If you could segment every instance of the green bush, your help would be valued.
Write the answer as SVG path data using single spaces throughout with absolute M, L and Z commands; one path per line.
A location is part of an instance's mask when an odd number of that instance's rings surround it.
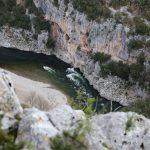
M 137 63 L 141 65 L 144 65 L 145 59 L 145 57 L 144 52 L 141 52 L 137 59 Z
M 15 142 L 17 135 L 17 129 L 13 128 L 12 127 L 11 131 L 7 132 L 9 133 L 4 132 L 1 128 L 0 131 L 0 150 L 21 150 L 23 148 L 24 144 L 25 143 L 21 143 L 17 144 Z M 0 128 L 1 126 L 1 119 L 3 118 L 3 114 L 0 114 Z
M 14 135 L 10 135 L 6 133 L 0 129 L 0 150 L 21 150 L 23 148 L 24 144 L 23 143 L 17 144 L 15 144 Z
M 144 70 L 143 65 L 136 63 L 132 64 L 131 63 L 130 70 L 130 75 L 134 81 L 138 81 L 140 79 L 142 71 Z
M 145 35 L 150 35 L 150 26 L 149 26 L 144 23 L 140 23 L 136 24 L 136 29 L 135 30 L 136 34 Z
M 126 131 L 130 130 L 130 129 L 133 125 L 133 117 L 129 117 L 126 123 Z
M 146 11 L 142 11 L 142 15 L 149 21 L 150 21 L 150 10 L 144 10 Z
M 109 59 L 110 61 L 111 55 L 106 54 L 102 52 L 97 52 L 93 54 L 92 59 L 94 59 L 95 63 L 97 61 L 101 63 L 101 64 L 107 62 Z
M 96 109 L 94 105 L 95 105 L 96 99 L 91 97 L 87 96 L 84 91 L 83 92 L 81 88 L 80 90 L 77 91 L 76 96 L 75 98 L 70 101 L 70 105 L 75 109 L 79 109 L 83 110 L 86 114 L 90 116 L 90 115 L 94 114 L 95 110 Z
M 33 1 L 34 0 L 26 0 L 25 7 L 28 8 L 30 15 L 32 13 L 36 15 L 37 16 L 42 16 L 43 15 L 43 11 L 39 8 L 36 7 Z
M 110 6 L 116 9 L 121 8 L 119 7 L 123 6 L 127 5 L 129 1 L 127 0 L 111 0 L 109 4 L 109 6 Z
M 150 41 L 149 39 L 146 43 L 146 47 L 150 48 Z
M 117 62 L 115 61 L 110 61 L 107 63 L 101 65 L 101 72 L 100 72 L 103 77 L 107 77 L 105 76 L 110 75 L 121 77 L 120 78 L 128 81 L 130 76 L 133 80 L 134 81 L 139 82 L 140 85 L 143 86 L 145 81 L 147 80 L 148 76 L 145 71 L 144 63 L 145 61 L 145 57 L 143 52 L 138 56 L 137 61 L 137 63 L 134 63 L 130 65 L 127 64 L 122 62 L 122 61 Z M 96 56 L 95 60 L 98 60 Z
M 145 58 L 143 51 L 138 57 L 137 59 L 137 63 L 134 63 L 130 65 L 130 76 L 131 76 L 133 80 L 138 81 L 140 81 L 142 78 L 142 82 L 144 82 L 143 72 L 145 68 L 144 66 Z
M 127 80 L 129 79 L 130 69 L 130 68 L 128 64 L 125 64 L 121 61 L 118 62 L 112 61 L 104 65 L 102 65 L 102 75 L 105 76 L 109 74 L 114 75 L 112 76 L 117 76 L 123 79 Z
M 150 118 L 150 98 L 148 98 L 145 100 L 138 101 L 129 106 L 123 108 L 122 111 L 129 112 L 127 111 L 131 112 L 129 111 L 135 112 L 139 114 L 143 115 L 148 118 Z
M 54 6 L 59 7 L 59 5 L 58 0 L 54 0 L 53 2 Z
M 46 44 L 47 48 L 50 48 L 48 49 L 53 48 L 55 47 L 55 42 L 53 38 L 49 36 L 49 37 Z
M 72 0 L 72 1 L 74 8 L 81 12 L 85 13 L 90 20 L 94 20 L 98 21 L 102 18 L 110 18 L 111 16 L 111 12 L 104 1 L 94 0 L 90 1 L 92 0 Z
M 69 4 L 69 0 L 64 0 L 64 4 L 67 6 Z
M 128 47 L 130 51 L 135 49 L 139 49 L 144 47 L 145 43 L 144 42 L 140 40 L 135 40 L 134 39 L 130 40 L 130 42 L 128 43 Z
M 43 17 L 35 17 L 33 20 L 33 22 L 36 33 L 41 33 L 41 30 L 48 30 L 49 32 L 50 26 L 49 22 L 44 19 Z
M 25 29 L 30 30 L 31 28 L 30 18 L 26 15 L 25 14 L 25 9 L 23 7 L 16 5 L 16 4 L 15 0 L 5 0 L 7 1 L 0 0 L 0 26 L 6 25 L 6 24 L 13 27 L 21 28 Z
M 87 123 L 84 123 L 80 124 L 78 128 L 73 131 L 72 132 L 72 133 L 65 131 L 61 134 L 63 135 L 58 135 L 55 137 L 50 139 L 50 145 L 52 150 L 87 150 L 88 148 L 87 144 L 85 140 L 85 137 L 87 133 L 88 133 L 90 129 L 89 127 L 89 123 L 85 122 Z

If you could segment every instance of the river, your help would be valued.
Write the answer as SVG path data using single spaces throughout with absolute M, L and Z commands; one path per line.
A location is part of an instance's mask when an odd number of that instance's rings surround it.
M 81 72 L 77 69 L 74 68 L 70 65 L 62 61 L 54 56 L 47 56 L 43 54 L 38 54 L 33 52 L 29 52 L 21 51 L 16 49 L 0 48 L 0 67 L 10 71 L 24 77 L 26 77 L 33 80 L 51 84 L 53 88 L 57 89 L 61 91 L 70 99 L 71 99 L 75 98 L 78 90 L 81 89 L 84 94 L 89 97 L 93 97 L 97 99 L 97 112 L 101 113 L 105 113 L 110 111 L 110 110 L 114 111 L 115 110 L 120 106 L 118 103 L 109 101 L 99 96 L 98 92 L 95 90 L 83 76 Z

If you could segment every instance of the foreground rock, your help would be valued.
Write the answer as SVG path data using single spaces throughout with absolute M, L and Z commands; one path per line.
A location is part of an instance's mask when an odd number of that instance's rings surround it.
M 82 121 L 85 117 L 83 112 L 81 111 L 77 111 L 73 110 L 70 106 L 65 105 L 55 109 L 52 111 L 48 112 L 44 112 L 34 108 L 29 109 L 25 109 L 22 118 L 22 120 L 20 121 L 18 133 L 17 142 L 20 142 L 31 143 L 34 150 L 48 150 L 50 147 L 50 143 L 49 145 L 50 139 L 50 138 L 54 137 L 58 134 L 61 134 L 64 130 L 68 131 L 75 128 L 77 126 L 78 122 Z
M 91 150 L 141 150 L 149 150 L 150 148 L 150 120 L 147 119 L 141 115 L 139 115 L 135 113 L 130 112 L 128 113 L 118 112 L 116 113 L 111 113 L 104 115 L 98 115 L 93 117 L 91 121 L 92 130 L 88 137 L 88 140 L 90 147 Z
M 0 71 L 0 93 L 1 91 L 0 100 L 0 104 L 2 105 L 0 115 L 1 119 L 0 122 L 2 131 L 8 132 L 14 130 L 18 130 L 17 134 L 16 143 L 24 142 L 26 150 L 50 150 L 50 138 L 54 137 L 58 134 L 60 134 L 64 131 L 73 131 L 77 127 L 79 122 L 82 122 L 85 118 L 85 114 L 80 110 L 73 110 L 70 106 L 66 105 L 61 106 L 57 107 L 50 111 L 42 111 L 36 108 L 28 108 L 23 110 L 17 97 L 14 91 L 13 85 L 9 76 L 6 72 Z M 86 137 L 89 146 L 89 150 L 150 150 L 150 121 L 141 115 L 136 114 L 131 112 L 127 113 L 119 112 L 93 116 L 90 122 L 91 130 Z M 19 114 L 19 118 L 15 116 Z

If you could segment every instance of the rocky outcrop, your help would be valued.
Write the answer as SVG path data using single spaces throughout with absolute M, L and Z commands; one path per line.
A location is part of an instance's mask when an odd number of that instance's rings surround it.
M 29 150 L 50 150 L 50 138 L 52 138 L 59 134 L 61 135 L 63 131 L 71 132 L 78 127 L 78 123 L 85 120 L 85 114 L 80 110 L 74 110 L 68 105 L 59 106 L 48 112 L 42 111 L 36 108 L 27 108 L 23 110 L 14 91 L 14 87 L 10 78 L 6 72 L 0 71 L 0 92 L 5 90 L 4 95 L 0 95 L 0 104 L 3 103 L 3 106 L 7 105 L 7 108 L 16 108 L 14 109 L 9 109 L 9 112 L 4 106 L 1 113 L 0 111 L 0 129 L 6 132 L 11 131 L 17 131 L 16 143 L 24 142 L 24 149 Z M 89 146 L 89 150 L 108 150 L 106 149 L 114 150 L 112 149 L 119 150 L 150 150 L 150 140 L 149 142 L 150 134 L 150 121 L 141 115 L 136 114 L 131 112 L 128 113 L 118 112 L 101 115 L 96 115 L 92 117 L 89 124 L 91 128 L 90 132 L 87 134 L 86 139 Z M 11 82 L 11 88 L 9 87 Z
M 10 77 L 7 72 L 3 71 L 5 70 L 0 70 L 0 110 L 6 112 L 15 114 L 22 113 L 23 110 L 21 106 L 18 98 L 15 93 L 13 84 Z
M 93 150 L 108 150 L 106 149 L 113 150 L 149 150 L 150 148 L 150 139 L 149 141 L 150 135 L 150 120 L 149 120 L 142 116 L 135 113 L 130 112 L 128 113 L 119 112 L 115 113 L 111 113 L 104 115 L 98 115 L 93 117 L 91 121 L 91 124 L 92 128 L 91 132 L 88 136 L 88 140 L 90 145 L 90 149 Z
M 14 48 L 27 51 L 33 51 L 37 53 L 43 53 L 49 55 L 52 53 L 47 49 L 45 44 L 47 40 L 48 36 L 48 32 L 44 32 L 44 31 L 40 34 L 38 35 L 37 39 L 34 39 L 34 34 L 33 32 L 21 29 L 17 29 L 6 26 L 5 27 L 1 27 L 0 38 L 0 46 L 10 48 Z
M 66 7 L 63 0 L 58 1 L 60 7 L 55 7 L 52 0 L 40 1 L 42 0 L 34 0 L 34 2 L 37 7 L 42 9 L 45 14 L 45 18 L 49 20 L 51 24 L 51 33 L 57 42 L 56 43 L 56 48 L 53 50 L 47 49 L 46 44 L 45 44 L 48 38 L 48 33 L 43 31 L 42 33 L 38 35 L 37 39 L 34 39 L 34 33 L 25 30 L 6 27 L 2 27 L 0 34 L 0 45 L 4 47 L 11 47 L 16 48 L 21 50 L 32 51 L 39 53 L 43 53 L 49 55 L 53 54 L 62 60 L 73 65 L 73 67 L 79 68 L 84 75 L 88 80 L 93 87 L 98 91 L 101 96 L 109 100 L 118 102 L 123 105 L 128 105 L 133 102 L 142 97 L 145 96 L 145 91 L 141 90 L 138 86 L 134 85 L 130 85 L 126 82 L 117 77 L 109 76 L 105 78 L 100 77 L 99 73 L 101 69 L 98 63 L 96 63 L 90 58 L 90 54 L 98 51 L 113 55 L 112 56 L 112 59 L 117 60 L 121 60 L 126 62 L 131 60 L 128 53 L 126 39 L 126 29 L 123 25 L 114 23 L 116 22 L 112 20 L 105 21 L 99 24 L 98 23 L 87 20 L 86 15 L 75 10 L 70 2 Z
M 65 130 L 67 131 L 75 128 L 78 122 L 83 120 L 85 117 L 83 112 L 82 111 L 78 111 L 72 110 L 73 109 L 69 106 L 65 105 L 55 109 L 52 111 L 48 112 L 44 112 L 34 108 L 30 109 L 25 109 L 22 118 L 22 120 L 20 121 L 18 133 L 17 142 L 21 142 L 32 143 L 33 145 L 33 149 L 36 150 L 48 150 L 50 146 L 49 144 L 50 140 L 50 138 L 54 137 L 58 134 L 60 134 Z

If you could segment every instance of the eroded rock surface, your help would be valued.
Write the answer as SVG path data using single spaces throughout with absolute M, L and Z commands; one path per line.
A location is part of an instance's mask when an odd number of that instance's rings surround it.
M 21 106 L 18 98 L 15 93 L 14 88 L 12 81 L 10 77 L 6 71 L 0 69 L 0 110 L 4 111 L 5 112 L 9 112 L 15 114 L 22 113 L 23 110 Z
M 58 134 L 61 134 L 64 130 L 67 131 L 68 131 L 75 128 L 79 122 L 83 121 L 83 120 L 85 117 L 84 113 L 81 111 L 77 111 L 73 110 L 70 106 L 65 105 L 60 107 L 59 107 L 49 112 L 44 112 L 34 108 L 29 109 L 25 109 L 22 118 L 22 120 L 20 121 L 18 133 L 17 142 L 21 142 L 32 143 L 33 145 L 33 149 L 36 150 L 45 150 L 49 149 L 50 145 L 49 146 L 50 139 L 48 139 L 54 137 Z
M 99 115 L 95 116 L 91 119 L 91 123 L 92 129 L 88 137 L 89 144 L 91 150 L 104 150 L 108 149 L 115 150 L 149 150 L 150 148 L 150 139 L 149 141 L 150 135 L 150 120 L 147 119 L 141 115 L 136 114 L 131 112 L 127 113 L 119 112 L 115 112 L 117 113 L 111 113 L 104 115 Z

